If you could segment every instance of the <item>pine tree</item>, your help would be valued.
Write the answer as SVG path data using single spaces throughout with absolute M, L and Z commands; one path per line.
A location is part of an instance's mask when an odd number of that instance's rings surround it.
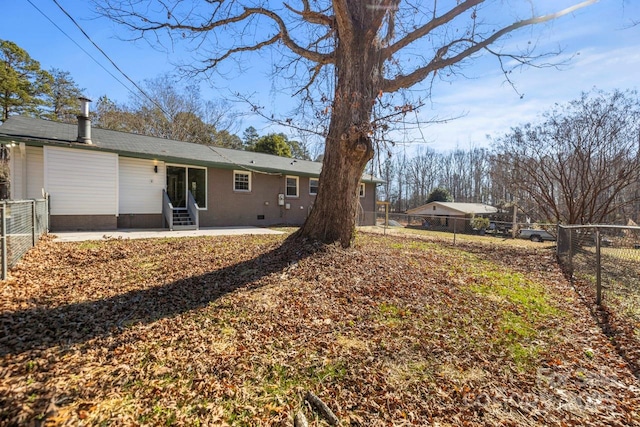
M 2 109 L 0 121 L 4 122 L 10 115 L 19 114 L 28 114 L 38 116 L 47 115 L 42 107 L 48 103 L 46 97 L 50 95 L 53 78 L 50 73 L 40 68 L 40 63 L 30 57 L 28 53 L 13 42 L 5 40 L 0 40 L 0 105 Z

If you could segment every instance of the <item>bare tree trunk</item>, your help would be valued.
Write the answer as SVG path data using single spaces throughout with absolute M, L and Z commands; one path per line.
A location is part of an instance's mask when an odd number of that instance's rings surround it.
M 305 223 L 298 233 L 299 237 L 309 238 L 327 243 L 339 242 L 344 247 L 349 247 L 354 237 L 355 225 L 359 196 L 359 184 L 367 162 L 373 157 L 374 152 L 372 142 L 366 132 L 361 129 L 369 124 L 369 118 L 365 112 L 362 122 L 354 123 L 349 120 L 354 112 L 346 111 L 342 113 L 334 112 L 327 137 L 322 171 L 319 180 L 318 194 L 312 210 Z M 348 110 L 349 105 L 340 105 L 336 102 L 336 107 Z M 325 177 L 337 177 L 332 180 Z
M 366 164 L 372 156 L 373 152 L 370 141 L 366 139 L 355 143 L 359 146 L 354 149 L 349 147 L 354 141 L 337 141 L 331 144 L 327 141 L 322 172 L 320 176 L 318 193 L 316 201 L 310 214 L 305 223 L 298 233 L 299 237 L 309 238 L 327 243 L 339 242 L 344 247 L 348 247 L 354 237 L 355 225 L 358 202 L 359 183 Z M 340 177 L 333 180 L 322 179 L 327 176 Z
M 355 224 L 359 198 L 359 184 L 366 165 L 374 156 L 373 143 L 370 136 L 372 132 L 372 111 L 378 95 L 382 78 L 382 58 L 379 54 L 379 47 L 367 32 L 369 26 L 366 21 L 369 16 L 366 6 L 356 1 L 349 6 L 351 14 L 360 15 L 361 20 L 353 19 L 355 23 L 360 22 L 362 26 L 354 25 L 340 37 L 340 42 L 336 50 L 336 85 L 331 114 L 331 118 L 316 201 L 308 218 L 295 237 L 309 238 L 327 243 L 339 242 L 344 247 L 350 246 L 355 234 Z

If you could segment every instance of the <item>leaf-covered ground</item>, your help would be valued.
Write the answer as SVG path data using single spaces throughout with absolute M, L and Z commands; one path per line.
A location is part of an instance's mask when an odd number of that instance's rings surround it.
M 256 236 L 58 243 L 45 240 L 27 254 L 8 280 L 0 283 L 0 425 L 293 425 L 293 415 L 302 410 L 314 426 L 328 425 L 303 401 L 308 390 L 318 395 L 336 414 L 343 425 L 369 426 L 414 425 L 459 426 L 595 425 L 618 426 L 640 425 L 640 384 L 598 327 L 557 266 L 551 250 L 475 244 L 449 245 L 407 237 L 360 234 L 354 249 L 283 246 L 283 236 Z

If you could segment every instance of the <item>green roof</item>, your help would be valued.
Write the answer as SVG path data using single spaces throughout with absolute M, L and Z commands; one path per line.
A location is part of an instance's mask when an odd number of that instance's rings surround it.
M 273 155 L 166 139 L 97 128 L 91 128 L 91 144 L 77 142 L 78 130 L 76 125 L 50 121 L 21 116 L 12 116 L 0 126 L 0 142 L 23 142 L 27 145 L 38 146 L 46 145 L 111 152 L 127 157 L 150 159 L 174 163 L 230 169 L 242 169 L 308 176 L 319 176 L 323 163 L 296 159 Z M 383 181 L 368 174 L 363 174 L 363 181 L 379 183 Z

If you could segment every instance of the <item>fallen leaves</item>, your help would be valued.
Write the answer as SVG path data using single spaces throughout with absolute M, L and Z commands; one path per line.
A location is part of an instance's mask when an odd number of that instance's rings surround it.
M 451 247 L 408 237 L 359 236 L 355 249 L 288 246 L 280 236 L 257 236 L 147 240 L 115 240 L 70 244 L 41 241 L 12 272 L 12 278 L 0 286 L 0 425 L 42 424 L 53 425 L 292 425 L 296 413 L 304 414 L 312 426 L 328 425 L 304 402 L 308 391 L 320 397 L 343 423 L 353 425 L 637 425 L 640 421 L 640 384 L 598 328 L 554 262 L 553 254 L 548 250 L 471 245 Z

